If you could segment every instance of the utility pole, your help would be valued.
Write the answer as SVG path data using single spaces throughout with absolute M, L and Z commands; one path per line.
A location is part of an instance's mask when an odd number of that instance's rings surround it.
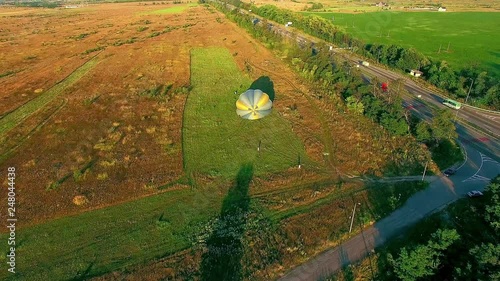
M 349 233 L 351 233 L 353 224 L 354 216 L 355 216 L 356 206 L 359 204 L 360 206 L 360 203 L 359 203 L 358 203 L 354 205 L 353 213 L 351 218 L 351 222 L 350 226 Z
M 428 162 L 426 162 L 426 164 L 424 168 L 424 171 L 422 177 L 422 181 L 424 181 L 424 179 L 426 172 L 428 164 Z
M 466 97 L 465 104 L 467 104 L 468 99 L 474 82 L 474 79 L 473 79 L 470 86 Z M 455 115 L 455 120 L 457 120 L 459 111 L 459 109 L 457 109 L 456 116 Z
M 474 79 L 473 79 L 470 86 L 466 97 L 465 103 L 466 105 L 471 91 L 471 89 L 472 88 L 474 81 Z

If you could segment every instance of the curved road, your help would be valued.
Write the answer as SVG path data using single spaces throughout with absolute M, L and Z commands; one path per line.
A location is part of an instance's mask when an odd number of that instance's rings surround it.
M 466 192 L 473 190 L 483 190 L 490 180 L 500 173 L 500 146 L 499 142 L 500 124 L 500 113 L 480 109 L 468 106 L 462 106 L 461 110 L 455 110 L 455 118 L 459 140 L 467 156 L 466 161 L 457 168 L 457 173 L 451 177 L 427 177 L 426 180 L 432 181 L 427 189 L 419 192 L 407 200 L 403 206 L 372 226 L 361 230 L 361 233 L 344 242 L 337 247 L 327 250 L 287 273 L 278 281 L 315 281 L 330 275 L 344 266 L 362 258 L 410 225 L 464 196 Z M 408 93 L 403 96 L 403 106 L 422 119 L 432 118 L 433 109 L 445 107 L 442 103 L 444 97 L 416 83 L 405 76 L 377 66 L 356 66 L 369 81 L 375 75 L 379 81 L 394 81 L 400 79 L 404 82 L 404 86 Z M 270 29 L 294 40 L 302 47 L 323 41 L 303 34 L 298 30 L 267 21 Z M 357 65 L 361 59 L 336 47 L 332 55 L 342 55 L 346 60 Z M 250 13 L 240 9 L 239 13 Z M 231 5 L 227 5 L 231 9 L 236 9 Z
M 431 213 L 437 211 L 456 200 L 465 196 L 466 192 L 473 190 L 483 190 L 491 178 L 500 173 L 500 164 L 498 159 L 494 159 L 478 151 L 472 145 L 464 144 L 467 155 L 467 161 L 458 169 L 457 173 L 449 178 L 445 177 L 436 178 L 429 177 L 433 180 L 428 188 L 415 194 L 400 208 L 387 217 L 379 221 L 372 226 L 361 230 L 361 233 L 344 242 L 340 246 L 327 250 L 291 271 L 279 279 L 279 281 L 316 281 L 332 274 L 344 266 L 354 262 L 368 255 L 378 246 L 384 244 L 387 240 L 401 232 L 404 228 L 410 226 Z

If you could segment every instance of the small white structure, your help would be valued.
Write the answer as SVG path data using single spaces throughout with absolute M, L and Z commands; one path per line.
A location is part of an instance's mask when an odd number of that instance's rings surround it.
M 362 65 L 365 66 L 369 66 L 370 65 L 369 62 L 365 61 L 362 61 Z
M 333 50 L 333 46 L 329 46 L 329 51 L 332 51 Z
M 387 7 L 388 5 L 388 4 L 384 2 L 381 2 L 373 4 L 377 7 Z
M 410 76 L 411 75 L 415 77 L 419 77 L 424 74 L 422 73 L 424 72 L 422 72 L 418 70 L 413 70 L 413 68 L 410 72 Z
M 438 10 L 440 12 L 446 12 L 447 8 L 446 10 L 446 7 L 439 7 Z

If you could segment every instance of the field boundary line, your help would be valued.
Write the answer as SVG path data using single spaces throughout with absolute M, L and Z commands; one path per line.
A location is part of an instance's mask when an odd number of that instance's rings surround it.
M 7 159 L 7 157 L 11 155 L 16 150 L 21 146 L 34 134 L 42 127 L 67 104 L 67 100 L 63 99 L 61 104 L 51 113 L 43 120 L 39 123 L 25 136 L 14 146 L 10 148 L 4 153 L 0 155 L 0 163 L 1 163 Z
M 47 105 L 60 95 L 68 88 L 73 85 L 90 71 L 90 69 L 95 65 L 88 65 L 95 59 L 96 59 L 95 64 L 99 63 L 96 58 L 100 53 L 98 53 L 90 58 L 64 78 L 56 83 L 44 93 L 35 97 L 28 102 L 17 108 L 8 114 L 4 115 L 0 121 L 0 137 L 23 122 L 27 118 Z M 75 75 L 75 81 L 71 81 L 68 79 Z M 82 71 L 81 77 L 78 77 L 78 71 Z M 68 85 L 62 84 L 67 80 Z M 86 65 L 88 69 L 85 68 Z

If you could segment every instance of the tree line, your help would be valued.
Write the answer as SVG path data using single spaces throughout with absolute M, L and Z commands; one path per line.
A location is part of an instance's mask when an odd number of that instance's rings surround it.
M 318 51 L 319 50 L 327 50 L 328 46 L 321 44 L 299 46 L 293 38 L 294 43 L 287 43 L 281 35 L 273 31 L 272 26 L 267 20 L 257 21 L 252 15 L 240 12 L 236 9 L 232 10 L 224 4 L 217 4 L 211 1 L 211 4 L 226 14 L 227 18 L 235 22 L 271 49 L 277 49 L 281 52 L 285 52 L 287 56 L 282 56 L 301 76 L 312 82 L 317 92 L 323 97 L 340 106 L 340 110 L 346 110 L 372 120 L 380 125 L 393 136 L 402 138 L 402 142 L 408 137 L 414 138 L 419 142 L 428 146 L 433 155 L 439 155 L 444 159 L 452 159 L 446 162 L 454 161 L 462 155 L 459 148 L 455 143 L 456 133 L 454 125 L 450 118 L 450 110 L 439 111 L 431 121 L 420 121 L 410 114 L 409 110 L 402 106 L 403 80 L 396 80 L 388 91 L 381 90 L 381 83 L 374 77 L 370 85 L 365 83 L 361 74 L 356 67 L 333 56 L 328 52 Z M 407 151 L 401 156 L 407 160 L 398 161 L 396 169 L 400 172 L 416 169 L 416 167 L 405 166 L 409 156 L 416 157 L 421 154 L 416 151 L 411 152 Z M 441 167 L 449 163 L 437 163 Z M 341 106 L 336 102 L 341 101 Z
M 396 80 L 388 91 L 383 91 L 377 78 L 373 78 L 370 85 L 365 84 L 359 73 L 346 61 L 341 61 L 332 56 L 327 52 L 321 52 L 316 50 L 328 50 L 327 46 L 320 44 L 312 46 L 300 47 L 296 44 L 290 44 L 286 46 L 290 64 L 307 79 L 318 84 L 324 93 L 329 96 L 338 95 L 344 100 L 348 109 L 365 116 L 380 124 L 393 135 L 400 136 L 411 134 L 415 135 L 417 140 L 428 145 L 436 145 L 439 141 L 447 139 L 454 139 L 457 135 L 448 110 L 439 111 L 430 123 L 423 121 L 419 122 L 411 117 L 408 111 L 402 107 L 402 94 L 404 89 L 402 80 Z M 271 30 L 269 23 L 265 20 L 257 25 L 250 14 L 238 13 L 236 9 L 229 13 L 225 11 L 228 17 L 247 30 L 255 37 L 262 41 L 269 47 L 274 48 L 284 39 L 279 35 Z M 324 20 L 323 18 L 316 17 L 317 19 Z M 277 9 L 272 6 L 272 10 Z
M 250 9 L 257 15 L 282 24 L 293 21 L 293 26 L 309 34 L 341 47 L 349 48 L 354 52 L 394 68 L 407 72 L 412 69 L 420 70 L 427 81 L 439 88 L 447 91 L 451 98 L 464 101 L 469 93 L 468 103 L 498 110 L 500 106 L 500 83 L 498 78 L 477 66 L 471 66 L 459 69 L 451 66 L 445 61 L 436 61 L 429 58 L 412 48 L 405 48 L 396 45 L 368 44 L 348 34 L 327 19 L 314 15 L 304 15 L 270 5 L 266 5 L 258 8 L 236 0 L 230 0 L 227 2 L 245 9 Z

